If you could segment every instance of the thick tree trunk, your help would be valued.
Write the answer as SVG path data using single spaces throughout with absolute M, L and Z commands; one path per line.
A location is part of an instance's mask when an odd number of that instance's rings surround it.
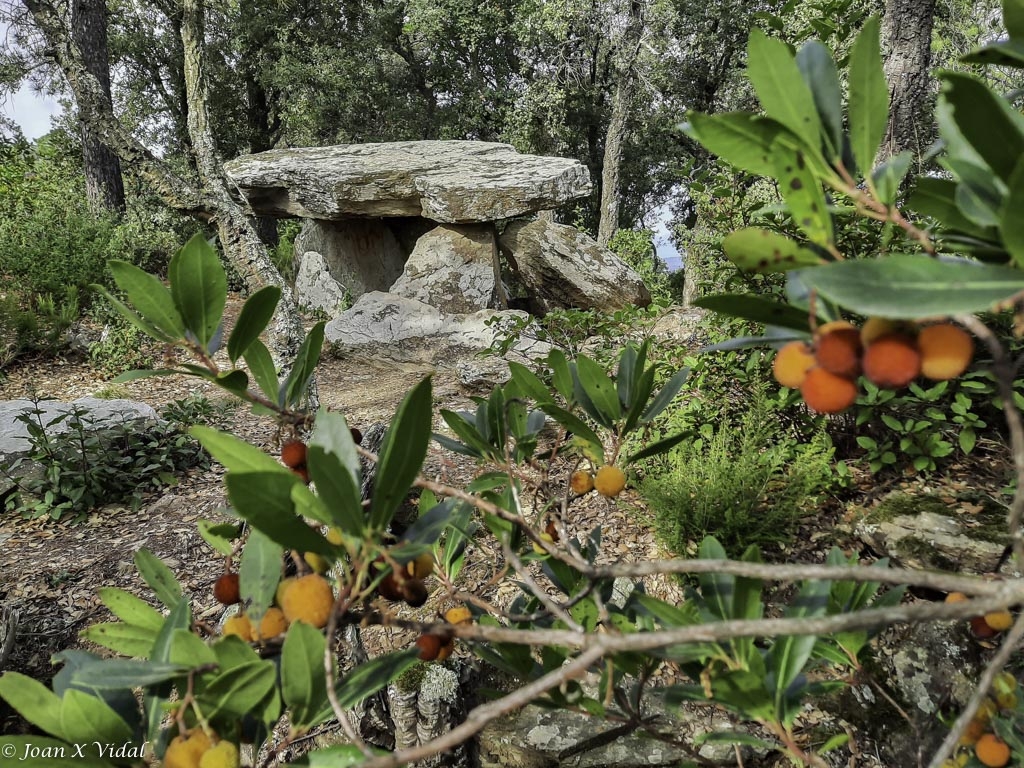
M 932 121 L 927 117 L 932 96 L 929 68 L 931 59 L 931 37 L 937 0 L 887 0 L 881 34 L 886 78 L 889 84 L 891 104 L 890 117 L 885 140 L 879 154 L 880 161 L 902 151 L 912 151 L 919 159 L 933 139 Z
M 606 135 L 602 167 L 600 213 L 597 241 L 601 245 L 606 247 L 619 227 L 619 211 L 620 205 L 619 182 L 624 147 L 628 134 L 633 95 L 637 82 L 637 63 L 643 30 L 643 0 L 631 0 L 627 25 L 619 45 L 620 50 L 616 67 L 617 75 L 611 115 Z
M 109 211 L 121 213 L 125 208 L 125 194 L 119 156 L 103 143 L 88 124 L 80 119 L 84 171 L 89 204 L 94 213 Z M 111 92 L 108 57 L 106 4 L 104 0 L 73 0 L 71 10 L 73 39 L 82 53 L 84 67 L 97 81 L 106 104 L 111 104 Z

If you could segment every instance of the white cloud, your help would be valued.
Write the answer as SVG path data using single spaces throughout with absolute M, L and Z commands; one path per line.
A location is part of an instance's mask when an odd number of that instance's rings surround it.
M 51 116 L 61 113 L 61 107 L 55 99 L 34 92 L 27 85 L 23 84 L 20 90 L 0 102 L 0 112 L 11 119 L 20 126 L 26 138 L 32 140 L 41 136 L 51 130 Z

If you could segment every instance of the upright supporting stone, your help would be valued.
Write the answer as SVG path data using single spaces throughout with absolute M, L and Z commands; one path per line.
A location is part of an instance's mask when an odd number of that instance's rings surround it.
M 403 273 L 390 289 L 391 294 L 420 301 L 451 313 L 468 313 L 496 307 L 497 282 L 494 265 L 494 234 L 491 225 L 442 225 L 420 237 L 404 268 Z
M 331 278 L 346 289 L 353 298 L 372 291 L 386 291 L 402 274 L 406 254 L 388 225 L 380 219 L 351 219 L 342 221 L 308 220 L 294 243 L 296 255 L 312 251 L 322 254 Z

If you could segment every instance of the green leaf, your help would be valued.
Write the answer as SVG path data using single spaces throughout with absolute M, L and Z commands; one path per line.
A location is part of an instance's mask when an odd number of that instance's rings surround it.
M 152 589 L 159 600 L 168 608 L 173 608 L 181 600 L 182 589 L 170 568 L 151 552 L 143 547 L 135 552 L 134 559 L 135 564 L 145 582 Z
M 824 259 L 811 250 L 803 247 L 784 235 L 760 228 L 749 227 L 731 232 L 723 241 L 722 246 L 729 259 L 740 269 L 761 273 L 784 272 L 797 268 L 825 263 Z
M 115 623 L 99 623 L 89 627 L 81 632 L 81 636 L 97 644 L 126 656 L 140 658 L 149 656 L 157 634 L 153 629 L 117 622 Z
M 698 574 L 702 595 L 705 603 L 713 615 L 720 620 L 727 620 L 733 618 L 732 611 L 735 589 L 735 577 L 728 574 L 710 573 Z M 703 560 L 723 560 L 728 559 L 725 550 L 714 536 L 706 536 L 699 546 L 699 557 Z
M 239 665 L 226 670 L 212 679 L 197 698 L 200 708 L 208 719 L 239 719 L 255 709 L 274 688 L 277 676 L 275 666 L 271 661 L 260 660 Z
M 695 300 L 693 304 L 722 314 L 738 317 L 765 324 L 809 333 L 809 316 L 807 312 L 787 304 L 751 294 L 722 294 L 705 297 Z M 801 270 L 802 275 L 812 270 Z
M 640 423 L 645 424 L 649 423 L 664 411 L 679 392 L 689 375 L 689 369 L 685 368 L 676 372 L 655 396 L 641 416 Z
M 413 388 L 404 398 L 384 437 L 380 454 L 369 516 L 370 529 L 385 530 L 422 466 L 431 437 L 432 405 L 431 379 L 427 377 Z
M 348 472 L 354 485 L 358 488 L 361 484 L 361 470 L 359 457 L 350 427 L 342 414 L 321 409 L 317 415 L 316 425 L 309 443 L 310 447 L 319 446 L 326 452 L 334 454 Z
M 794 221 L 812 242 L 824 246 L 832 244 L 834 237 L 832 220 L 822 186 L 817 177 L 808 165 L 808 155 L 806 150 L 793 146 L 788 137 L 780 137 L 773 145 L 774 176 L 778 179 L 780 192 Z
M 726 744 L 740 746 L 749 746 L 761 750 L 766 750 L 773 753 L 779 749 L 778 743 L 765 740 L 744 732 L 728 731 L 711 732 L 699 733 L 694 739 L 694 745 L 713 744 Z
M 692 112 L 689 116 L 689 122 L 683 126 L 685 132 L 711 152 L 738 169 L 759 176 L 772 176 L 774 172 L 771 147 L 776 137 L 787 129 L 775 121 L 745 112 L 733 112 L 711 115 Z
M 293 474 L 274 458 L 258 448 L 231 434 L 200 425 L 195 425 L 189 429 L 189 434 L 198 440 L 208 452 L 230 472 L 243 473 L 277 473 L 290 479 Z
M 278 472 L 230 472 L 225 479 L 229 497 L 237 514 L 251 523 L 254 527 L 282 548 L 327 555 L 333 553 L 333 547 L 325 538 L 312 530 L 295 514 L 290 488 L 300 480 L 289 472 L 282 474 Z
M 168 269 L 168 273 L 173 301 L 186 327 L 196 338 L 204 350 L 219 327 L 226 301 L 227 283 L 225 271 L 215 251 L 201 234 L 196 234 L 172 257 Z
M 553 349 L 548 353 L 547 360 L 548 364 L 552 369 L 554 387 L 563 397 L 567 403 L 572 403 L 574 399 L 574 380 L 566 356 L 559 349 Z
M 338 527 L 347 534 L 358 537 L 363 535 L 365 527 L 361 493 L 350 472 L 333 453 L 325 453 L 322 447 L 311 444 L 307 452 L 307 461 L 311 477 L 315 483 L 327 519 L 322 522 Z
M 250 343 L 243 356 L 249 370 L 264 396 L 273 403 L 278 402 L 279 382 L 276 369 L 271 354 L 265 345 L 257 339 Z
M 349 709 L 370 696 L 376 693 L 398 678 L 408 669 L 418 663 L 418 650 L 413 648 L 380 656 L 356 667 L 347 675 L 337 682 L 336 689 L 338 701 L 342 709 Z M 310 725 L 316 725 L 334 717 L 333 709 L 328 705 L 322 708 Z
M 241 310 L 237 321 L 229 337 L 227 347 L 230 360 L 234 363 L 247 352 L 250 346 L 266 328 L 273 316 L 281 296 L 281 289 L 274 285 L 266 285 L 247 299 Z
M 578 417 L 568 411 L 550 403 L 540 405 L 541 410 L 550 416 L 562 426 L 571 432 L 577 438 L 585 443 L 588 449 L 594 456 L 594 460 L 600 464 L 604 464 L 604 449 L 601 440 L 591 428 Z
M 116 260 L 109 260 L 108 266 L 118 287 L 126 294 L 129 302 L 145 321 L 158 329 L 169 338 L 175 340 L 183 339 L 185 335 L 185 324 L 176 307 L 170 292 L 158 278 L 127 262 Z
M 986 311 L 1024 290 L 1024 272 L 1008 267 L 982 264 L 964 260 L 941 260 L 918 254 L 906 254 L 868 260 L 845 261 L 799 271 L 800 277 L 822 295 L 846 308 L 867 316 L 875 315 L 897 319 L 909 319 Z
M 114 308 L 117 312 L 134 326 L 150 337 L 165 343 L 172 343 L 178 340 L 178 337 L 167 334 L 148 321 L 111 294 L 106 287 L 96 284 L 91 284 L 90 289 L 102 295 Z
M 202 666 L 218 664 L 217 656 L 211 647 L 190 630 L 178 628 L 172 632 L 170 645 L 169 658 L 171 663 L 159 666 L 170 667 L 178 666 L 180 669 L 189 670 Z M 159 682 L 168 678 L 155 678 L 149 682 Z M 184 673 L 179 672 L 178 676 Z
M 665 453 L 691 435 L 687 432 L 682 432 L 649 444 L 639 451 L 627 457 L 625 464 L 628 465 L 645 458 Z
M 887 128 L 889 113 L 889 94 L 884 72 L 880 50 L 878 16 L 871 16 L 864 25 L 853 44 L 850 55 L 848 113 L 851 150 L 862 175 L 868 178 Z
M 1016 169 L 1009 182 L 1009 192 L 1001 209 L 999 227 L 1003 243 L 1013 262 L 1020 268 L 1024 268 L 1024 216 L 1022 212 L 1024 208 L 1024 159 L 1018 163 Z
M 216 655 L 219 665 L 224 670 L 259 661 L 260 657 L 250 645 L 236 635 L 223 636 L 215 641 L 211 647 Z
M 995 235 L 994 231 L 977 225 L 962 213 L 956 203 L 956 193 L 958 185 L 954 180 L 929 177 L 921 177 L 916 180 L 916 187 L 909 200 L 909 207 L 918 213 L 935 219 L 948 229 L 969 234 L 979 238 L 988 238 Z
M 326 676 L 324 661 L 326 643 L 323 633 L 304 622 L 298 621 L 290 625 L 282 648 L 281 665 L 281 692 L 286 706 L 290 711 L 290 721 L 293 727 L 304 729 L 310 727 L 327 701 Z
M 990 44 L 974 51 L 961 59 L 962 62 L 994 66 L 1003 66 L 1015 68 L 1024 68 L 1024 40 L 1016 39 L 1014 40 L 1005 40 Z
M 909 169 L 914 155 L 908 151 L 904 151 L 890 157 L 872 171 L 872 182 L 879 200 L 888 206 L 894 205 L 901 184 Z
M 190 628 L 192 620 L 191 607 L 188 600 L 179 599 L 169 612 L 149 654 L 149 661 L 157 663 L 169 662 L 173 640 L 176 630 Z M 156 742 L 160 734 L 165 712 L 163 705 L 170 696 L 173 689 L 171 682 L 163 682 L 144 687 L 143 707 L 145 718 L 147 739 L 152 742 Z
M 0 753 L 7 755 L 8 744 L 13 750 L 12 755 L 19 756 L 9 764 L 21 768 L 113 768 L 110 762 L 85 755 L 79 755 L 76 747 L 66 742 L 33 735 L 27 736 L 0 736 Z
M 978 79 L 963 73 L 945 72 L 942 76 L 942 100 L 951 107 L 956 125 L 963 137 L 984 160 L 990 169 L 1005 182 L 1009 181 L 1024 151 L 1024 118 L 1004 99 L 995 94 L 991 89 Z
M 524 396 L 532 398 L 536 404 L 551 401 L 552 397 L 549 389 L 538 376 L 525 366 L 514 361 L 509 361 L 511 379 L 519 388 Z
M 803 45 L 796 57 L 796 63 L 803 78 L 812 92 L 815 107 L 820 118 L 830 157 L 833 162 L 839 159 L 843 148 L 843 121 L 842 96 L 838 71 L 829 51 L 824 45 L 814 39 Z
M 234 541 L 240 534 L 240 525 L 231 523 L 216 523 L 212 521 L 203 519 L 198 521 L 197 526 L 198 531 L 205 542 L 218 553 L 225 556 L 231 555 L 234 550 Z
M 124 622 L 152 630 L 156 632 L 161 628 L 164 620 L 163 615 L 144 601 L 132 594 L 120 589 L 111 587 L 106 587 L 98 589 L 98 595 L 101 601 L 115 616 Z
M 237 369 L 219 374 L 211 380 L 218 386 L 236 395 L 242 396 L 247 392 L 248 386 L 248 376 L 243 370 Z
M 322 321 L 314 325 L 302 342 L 285 385 L 285 399 L 281 405 L 288 407 L 296 405 L 305 394 L 310 380 L 319 361 L 324 335 L 324 324 Z
M 61 699 L 47 687 L 36 680 L 18 672 L 7 671 L 0 678 L 0 697 L 25 720 L 45 732 L 62 739 L 64 735 L 60 717 Z
M 76 689 L 65 691 L 61 708 L 61 725 L 64 736 L 69 742 L 86 745 L 86 753 L 93 757 L 99 757 L 96 743 L 122 745 L 132 740 L 133 734 L 131 727 L 104 701 L 100 698 Z
M 1021 0 L 1003 0 L 1002 5 L 1002 13 L 1003 23 L 1009 34 L 1012 39 L 1024 38 L 1024 2 Z
M 771 648 L 766 659 L 768 669 L 774 674 L 770 677 L 774 683 L 774 696 L 777 712 L 781 714 L 783 702 L 788 689 L 802 671 L 813 651 L 817 638 L 814 634 L 787 636 L 776 639 Z M 831 584 L 824 580 L 806 582 L 801 589 L 795 601 L 786 611 L 786 616 L 792 618 L 801 618 L 822 616 L 827 613 Z
M 606 374 L 602 366 L 585 356 L 581 355 L 577 359 L 576 363 L 580 384 L 607 426 L 611 426 L 616 421 L 621 418 L 621 407 L 616 386 Z
M 800 70 L 788 46 L 781 40 L 770 38 L 759 29 L 753 28 L 749 36 L 747 74 L 768 117 L 776 120 L 801 139 L 808 149 L 816 152 L 820 149 L 822 129 L 812 92 L 801 76 Z
M 273 604 L 281 573 L 282 548 L 257 528 L 250 532 L 243 549 L 239 569 L 239 579 L 241 598 L 248 605 L 247 614 L 254 623 L 259 621 L 269 607 Z

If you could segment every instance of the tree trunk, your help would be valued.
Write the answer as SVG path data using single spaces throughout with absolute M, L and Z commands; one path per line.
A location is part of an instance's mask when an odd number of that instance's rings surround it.
M 121 213 L 125 208 L 125 194 L 119 156 L 101 141 L 86 121 L 80 119 L 83 160 L 87 196 L 91 210 L 97 214 L 106 211 Z M 111 102 L 111 92 L 108 55 L 106 5 L 105 0 L 73 0 L 71 7 L 72 29 L 73 38 L 81 52 L 85 69 L 97 80 L 102 97 L 108 106 Z
M 597 241 L 601 245 L 606 247 L 619 227 L 619 210 L 620 206 L 619 181 L 624 147 L 628 132 L 633 96 L 637 82 L 637 63 L 643 30 L 643 0 L 631 0 L 627 25 L 619 45 L 620 51 L 616 65 L 617 75 L 611 115 L 606 135 L 602 167 L 600 213 Z
M 931 37 L 937 0 L 887 0 L 881 34 L 886 78 L 889 84 L 891 107 L 886 136 L 879 154 L 879 161 L 903 151 L 910 151 L 919 159 L 933 139 L 932 121 L 927 116 L 932 96 L 929 69 L 931 58 Z

